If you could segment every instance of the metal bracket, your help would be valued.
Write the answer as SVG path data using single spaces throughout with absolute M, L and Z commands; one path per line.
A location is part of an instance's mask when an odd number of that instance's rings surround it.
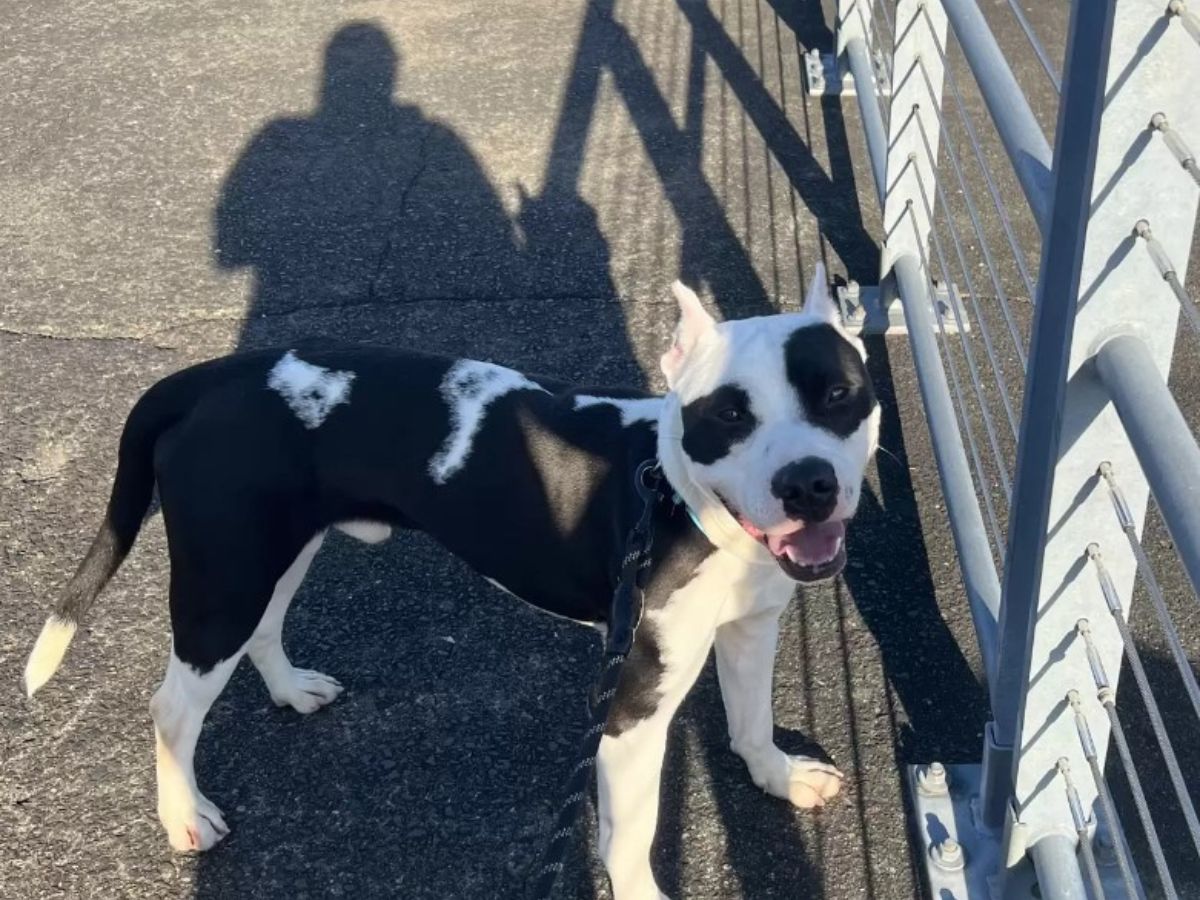
M 914 815 L 915 839 L 928 897 L 943 900 L 1045 900 L 1037 886 L 1036 874 L 1026 855 L 1027 830 L 1010 808 L 1003 836 L 983 826 L 978 807 L 982 780 L 982 766 L 974 764 L 945 765 L 935 762 L 928 765 L 906 766 L 906 783 Z M 1089 900 L 1139 900 L 1127 896 L 1111 841 L 1125 839 L 1118 826 L 1116 830 L 1102 820 L 1092 824 L 1098 867 L 1106 897 L 1092 897 L 1089 889 Z
M 1001 847 L 996 835 L 983 829 L 977 821 L 973 801 L 979 795 L 982 768 L 978 765 L 943 765 L 937 762 L 927 765 L 906 767 L 906 779 L 914 815 L 918 855 L 925 878 L 929 896 L 938 900 L 991 900 L 990 880 L 1000 869 Z
M 856 96 L 856 91 L 854 80 L 844 56 L 839 57 L 831 53 L 822 53 L 819 49 L 813 48 L 804 54 L 804 72 L 806 89 L 808 96 Z M 877 95 L 883 97 L 890 96 L 891 82 L 882 53 L 878 48 L 874 48 L 871 55 Z
M 884 292 L 877 286 L 862 286 L 853 280 L 845 285 L 836 287 L 836 298 L 841 311 L 843 327 L 850 333 L 864 335 L 903 335 L 909 333 L 902 306 L 898 300 L 886 301 Z M 958 323 L 960 319 L 967 333 L 971 328 L 958 286 L 938 284 L 935 295 L 936 301 L 931 311 L 948 333 L 959 333 Z M 951 303 L 957 309 L 957 317 Z

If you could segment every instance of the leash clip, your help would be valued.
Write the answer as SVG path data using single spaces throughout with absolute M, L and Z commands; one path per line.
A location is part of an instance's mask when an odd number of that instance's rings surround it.
M 640 463 L 636 471 L 635 480 L 635 485 L 640 498 L 647 503 L 652 503 L 661 496 L 661 485 L 663 477 L 660 463 L 655 459 L 648 459 Z
M 650 564 L 653 539 L 653 515 L 663 495 L 663 476 L 657 459 L 651 458 L 640 463 L 635 474 L 635 487 L 644 505 L 639 518 L 628 535 L 618 584 L 614 594 L 610 616 L 607 652 L 613 655 L 627 655 L 631 649 L 635 633 L 642 616 L 642 579 Z

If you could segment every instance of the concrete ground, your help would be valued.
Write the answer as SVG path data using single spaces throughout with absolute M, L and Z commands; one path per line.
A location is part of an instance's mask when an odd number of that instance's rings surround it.
M 592 0 L 421 3 L 9 0 L 0 13 L 5 48 L 0 77 L 0 623 L 0 897 L 177 898 L 376 896 L 438 898 L 514 896 L 542 841 L 572 759 L 600 646 L 589 632 L 546 619 L 503 596 L 420 536 L 400 536 L 375 549 L 334 536 L 320 555 L 290 616 L 286 641 L 294 660 L 338 676 L 347 689 L 335 705 L 309 718 L 274 709 L 255 673 L 243 666 L 213 710 L 200 742 L 197 777 L 234 829 L 217 850 L 197 858 L 171 854 L 154 815 L 153 743 L 147 705 L 169 651 L 162 521 L 153 518 L 53 682 L 31 703 L 20 693 L 19 670 L 56 591 L 80 557 L 104 510 L 122 418 L 147 385 L 188 363 L 237 349 L 329 336 L 466 354 L 591 383 L 659 384 L 656 362 L 674 322 L 666 288 L 676 276 L 695 284 L 726 317 L 795 308 L 818 259 L 839 277 L 874 282 L 880 232 L 852 103 L 803 96 L 798 54 L 831 43 L 827 14 L 815 3 L 777 0 Z M 910 898 L 918 891 L 900 787 L 903 762 L 976 760 L 988 709 L 905 341 L 874 339 L 869 349 L 885 412 L 881 452 L 850 546 L 851 566 L 835 584 L 804 590 L 785 618 L 775 701 L 783 746 L 820 746 L 849 774 L 844 794 L 819 814 L 797 812 L 756 790 L 728 746 L 711 666 L 684 708 L 672 734 L 655 862 L 662 883 L 676 898 Z M 607 898 L 588 823 L 561 897 Z

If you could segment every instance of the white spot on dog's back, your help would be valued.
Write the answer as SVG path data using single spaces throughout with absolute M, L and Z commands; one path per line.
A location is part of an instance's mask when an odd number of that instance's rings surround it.
M 356 373 L 347 371 L 334 371 L 303 361 L 296 356 L 295 351 L 289 350 L 270 371 L 267 383 L 269 388 L 279 393 L 293 412 L 309 430 L 316 429 L 323 423 L 334 407 L 349 402 L 351 385 Z
M 442 381 L 441 392 L 450 409 L 450 431 L 442 448 L 430 461 L 429 468 L 430 476 L 436 484 L 443 484 L 464 466 L 489 406 L 497 399 L 513 391 L 533 390 L 548 393 L 544 388 L 517 372 L 494 364 L 463 359 L 452 366 Z
M 575 409 L 578 410 L 599 405 L 611 405 L 620 411 L 622 425 L 627 427 L 635 423 L 644 421 L 657 422 L 662 409 L 663 402 L 661 397 L 637 398 L 613 398 L 578 394 L 575 398 Z

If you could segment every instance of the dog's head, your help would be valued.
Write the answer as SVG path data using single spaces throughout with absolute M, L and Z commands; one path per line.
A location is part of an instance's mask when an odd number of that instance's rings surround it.
M 834 577 L 845 565 L 845 523 L 856 512 L 866 467 L 876 447 L 880 410 L 865 365 L 866 353 L 860 341 L 843 330 L 824 278 L 823 267 L 818 266 L 802 312 L 718 323 L 704 309 L 695 294 L 678 282 L 672 287 L 681 311 L 672 346 L 660 361 L 672 396 L 665 415 L 675 420 L 660 422 L 660 440 L 679 445 L 666 448 L 673 467 L 684 471 L 666 474 L 691 483 L 682 493 L 692 503 L 721 504 L 751 539 L 762 544 L 790 577 L 804 582 Z

